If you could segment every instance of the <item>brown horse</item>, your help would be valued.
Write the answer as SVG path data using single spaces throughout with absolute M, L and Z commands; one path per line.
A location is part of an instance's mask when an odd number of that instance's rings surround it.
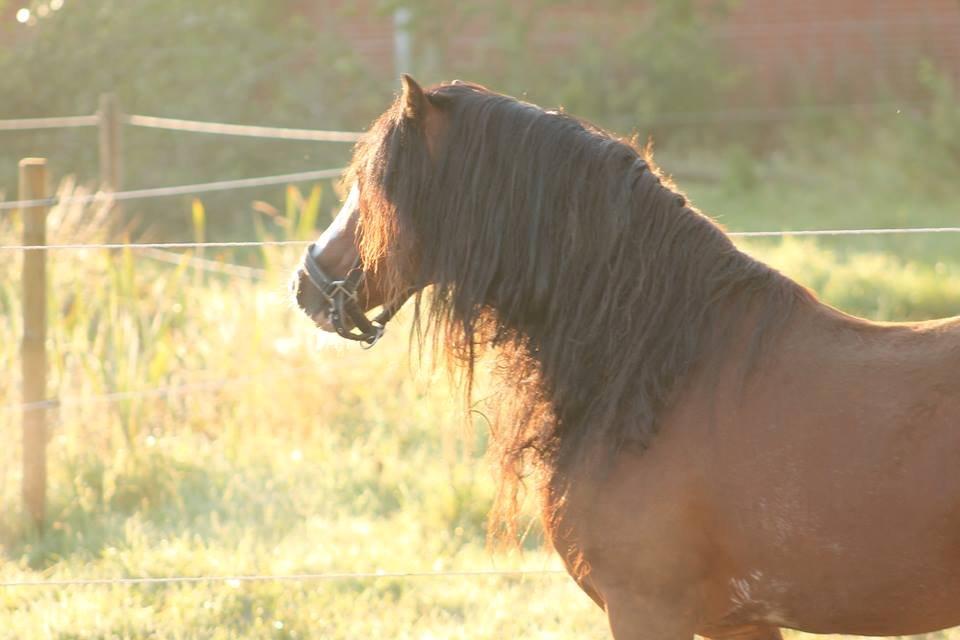
M 577 583 L 606 611 L 614 638 L 779 638 L 779 626 L 821 633 L 892 635 L 924 633 L 960 623 L 960 319 L 910 324 L 876 324 L 846 315 L 819 302 L 808 290 L 738 250 L 718 225 L 700 213 L 659 176 L 642 150 L 583 121 L 457 81 L 424 90 L 406 76 L 402 95 L 358 145 L 347 181 L 355 190 L 332 226 L 312 248 L 294 283 L 299 305 L 322 327 L 372 344 L 394 309 L 415 291 L 417 337 L 433 332 L 470 374 L 480 354 L 492 347 L 509 400 L 504 400 L 491 438 L 503 472 L 497 514 L 509 534 L 524 477 L 536 473 L 546 529 Z M 385 301 L 385 311 L 372 322 L 362 314 Z

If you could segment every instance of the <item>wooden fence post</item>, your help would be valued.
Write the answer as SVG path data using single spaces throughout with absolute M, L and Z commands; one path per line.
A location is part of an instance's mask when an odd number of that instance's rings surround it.
M 100 185 L 103 190 L 113 192 L 121 190 L 123 178 L 121 129 L 122 131 L 121 113 L 118 101 L 113 93 L 100 95 L 99 109 L 97 114 L 99 119 L 99 147 Z M 120 208 L 115 203 L 114 210 Z
M 46 401 L 46 250 L 25 250 L 23 254 L 23 331 L 21 347 L 22 399 L 25 404 Z M 46 486 L 46 410 L 35 406 L 24 406 L 22 414 L 23 477 L 22 493 L 26 511 L 38 529 L 43 527 L 45 514 Z M 23 200 L 36 200 L 50 198 L 46 158 L 26 158 L 19 162 L 19 198 Z M 46 220 L 48 204 L 22 208 L 24 245 L 46 245 Z

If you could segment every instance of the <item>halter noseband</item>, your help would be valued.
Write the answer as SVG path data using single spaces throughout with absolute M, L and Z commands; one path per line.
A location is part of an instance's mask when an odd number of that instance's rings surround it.
M 372 347 L 383 335 L 386 324 L 395 314 L 406 297 L 384 306 L 383 310 L 372 320 L 367 318 L 358 304 L 358 290 L 364 279 L 364 273 L 360 266 L 360 257 L 358 256 L 345 277 L 338 280 L 327 275 L 320 267 L 314 257 L 315 244 L 311 244 L 307 249 L 303 264 L 303 268 L 308 279 L 329 305 L 328 312 L 330 320 L 337 334 L 346 339 L 364 343 L 367 348 Z M 346 326 L 343 322 L 347 316 L 352 321 L 356 332 Z M 320 309 L 309 310 L 311 316 Z

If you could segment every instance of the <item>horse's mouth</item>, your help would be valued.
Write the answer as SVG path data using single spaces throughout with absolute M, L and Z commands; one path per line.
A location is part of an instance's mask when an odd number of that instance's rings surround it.
M 330 313 L 320 295 L 310 284 L 303 271 L 299 269 L 293 276 L 290 288 L 297 306 L 300 310 L 312 320 L 317 327 L 324 331 L 334 333 L 336 330 L 330 317 Z
M 329 316 L 329 314 L 324 311 L 318 311 L 311 316 L 311 319 L 318 328 L 326 332 L 335 333 L 336 330 Z

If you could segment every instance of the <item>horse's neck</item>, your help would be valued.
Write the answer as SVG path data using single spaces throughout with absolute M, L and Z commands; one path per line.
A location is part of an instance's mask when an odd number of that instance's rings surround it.
M 643 446 L 652 434 L 659 412 L 664 409 L 693 368 L 711 358 L 742 357 L 734 352 L 734 335 L 747 337 L 743 358 L 754 359 L 784 323 L 796 301 L 806 296 L 800 286 L 735 248 L 704 219 L 695 232 L 711 235 L 699 245 L 703 248 L 668 268 L 651 271 L 643 276 L 644 286 L 663 295 L 663 300 L 651 300 L 624 283 L 615 293 L 636 306 L 608 309 L 603 331 L 579 332 L 562 320 L 551 325 L 567 329 L 558 335 L 550 335 L 548 325 L 536 324 L 526 327 L 529 338 L 529 356 L 540 362 L 546 387 L 559 418 L 593 420 L 598 407 L 608 417 L 622 411 L 639 420 L 641 432 L 636 438 Z

